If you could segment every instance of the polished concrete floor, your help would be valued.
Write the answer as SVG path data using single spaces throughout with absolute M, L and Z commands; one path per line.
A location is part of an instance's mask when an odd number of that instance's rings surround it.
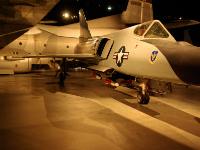
M 168 149 L 177 150 L 200 149 L 200 88 L 196 87 L 185 88 L 185 87 L 176 86 L 173 93 L 165 96 L 152 97 L 151 104 L 142 106 L 138 104 L 136 99 L 126 94 L 120 92 L 106 85 L 100 80 L 94 78 L 91 72 L 82 71 L 70 72 L 70 75 L 65 82 L 65 86 L 59 86 L 52 72 L 47 72 L 8 76 L 0 76 L 0 150 L 95 150 L 152 150 Z

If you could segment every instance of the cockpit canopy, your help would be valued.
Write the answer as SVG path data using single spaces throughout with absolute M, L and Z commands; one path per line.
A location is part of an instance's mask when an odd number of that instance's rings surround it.
M 153 21 L 149 22 L 146 22 L 137 26 L 134 31 L 134 35 L 135 34 L 139 36 L 143 36 L 145 32 L 146 32 L 152 22 Z
M 138 36 L 140 36 L 144 38 L 168 38 L 172 40 L 175 40 L 167 30 L 162 24 L 161 22 L 157 20 L 153 20 L 153 21 L 146 22 L 137 26 L 134 30 L 134 34 Z

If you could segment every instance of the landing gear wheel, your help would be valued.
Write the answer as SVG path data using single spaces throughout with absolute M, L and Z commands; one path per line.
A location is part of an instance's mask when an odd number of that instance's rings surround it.
M 145 93 L 146 94 L 138 93 L 137 95 L 138 103 L 141 104 L 148 104 L 150 99 L 150 98 L 149 94 Z

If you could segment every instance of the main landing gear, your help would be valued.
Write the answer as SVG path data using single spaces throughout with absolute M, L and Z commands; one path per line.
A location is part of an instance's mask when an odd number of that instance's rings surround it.
M 63 58 L 61 65 L 61 67 L 60 71 L 58 75 L 59 79 L 59 84 L 63 86 L 64 84 L 64 82 L 66 78 L 67 73 L 66 72 L 66 58 Z

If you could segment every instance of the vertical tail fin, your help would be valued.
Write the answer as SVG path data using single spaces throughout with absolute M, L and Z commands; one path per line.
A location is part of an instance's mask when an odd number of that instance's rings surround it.
M 79 12 L 79 16 L 80 28 L 80 32 L 79 41 L 80 43 L 88 41 L 88 39 L 91 39 L 92 37 L 88 27 L 88 24 L 87 24 L 85 15 L 83 9 L 80 9 Z
M 133 24 L 142 23 L 148 21 L 153 20 L 153 12 L 152 5 L 148 0 L 148 2 L 145 0 L 129 0 L 128 3 L 127 8 L 122 14 L 122 19 L 124 23 L 129 24 Z

